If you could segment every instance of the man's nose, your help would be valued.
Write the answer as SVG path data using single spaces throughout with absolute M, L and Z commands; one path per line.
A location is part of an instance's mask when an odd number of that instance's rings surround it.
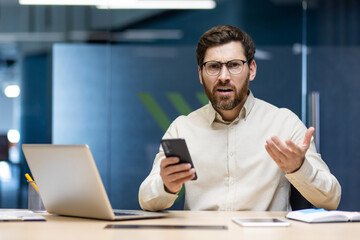
M 227 81 L 230 80 L 230 73 L 225 64 L 223 64 L 221 68 L 221 70 L 219 76 L 219 80 L 223 81 Z

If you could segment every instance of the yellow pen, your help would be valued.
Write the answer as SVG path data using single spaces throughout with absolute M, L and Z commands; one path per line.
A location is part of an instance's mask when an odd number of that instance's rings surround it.
M 39 195 L 39 191 L 38 188 L 36 184 L 29 174 L 27 172 L 25 175 L 26 178 L 32 186 L 36 191 Z

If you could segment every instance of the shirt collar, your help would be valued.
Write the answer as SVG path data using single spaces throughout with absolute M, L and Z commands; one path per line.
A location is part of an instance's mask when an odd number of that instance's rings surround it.
M 255 103 L 255 99 L 251 91 L 249 89 L 249 94 L 245 103 L 239 114 L 239 118 L 238 116 L 233 122 L 235 122 L 242 118 L 245 120 L 246 120 L 252 109 Z M 209 103 L 208 112 L 208 117 L 209 115 L 208 121 L 209 119 L 209 125 L 211 125 L 216 121 L 217 121 L 230 124 L 229 123 L 231 122 L 227 122 L 223 120 L 221 116 L 213 107 L 211 103 Z

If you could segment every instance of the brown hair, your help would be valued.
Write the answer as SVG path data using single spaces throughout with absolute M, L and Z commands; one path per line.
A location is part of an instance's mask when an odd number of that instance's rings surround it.
M 251 63 L 254 58 L 255 52 L 255 46 L 253 41 L 251 37 L 244 31 L 239 28 L 228 25 L 220 25 L 210 29 L 203 34 L 200 39 L 198 43 L 196 51 L 196 56 L 199 67 L 203 63 L 205 56 L 206 50 L 211 47 L 222 45 L 233 41 L 237 41 L 241 42 L 244 48 L 246 59 Z

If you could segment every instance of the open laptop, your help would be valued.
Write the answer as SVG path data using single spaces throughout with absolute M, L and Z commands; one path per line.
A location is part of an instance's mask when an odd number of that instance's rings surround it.
M 121 220 L 151 218 L 165 217 L 170 213 L 162 212 L 150 212 L 134 210 L 113 210 L 107 195 L 97 168 L 88 145 L 63 145 L 41 144 L 23 144 L 22 149 L 34 179 L 37 185 L 43 202 L 47 212 L 54 214 L 70 216 L 92 218 L 108 220 Z

